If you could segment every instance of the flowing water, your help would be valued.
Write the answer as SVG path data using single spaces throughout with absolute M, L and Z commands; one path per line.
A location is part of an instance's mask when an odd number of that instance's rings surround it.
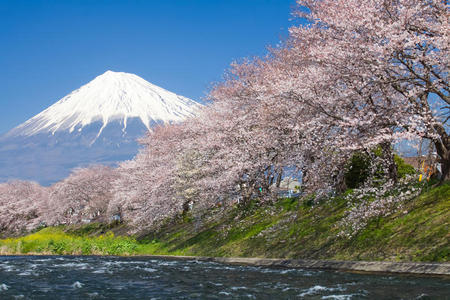
M 352 273 L 312 270 L 271 268 L 247 266 L 233 266 L 210 262 L 188 261 L 155 259 L 150 257 L 113 257 L 49 256 L 0 256 L 0 299 L 220 299 L 450 299 L 450 280 L 443 278 L 408 276 L 351 274 Z

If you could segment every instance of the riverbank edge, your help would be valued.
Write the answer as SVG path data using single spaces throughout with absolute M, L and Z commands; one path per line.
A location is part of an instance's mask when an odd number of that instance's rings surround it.
M 327 260 L 286 259 L 264 258 L 236 257 L 218 257 L 196 256 L 151 255 L 129 255 L 117 256 L 111 255 L 111 257 L 142 257 L 158 259 L 181 260 L 192 260 L 209 262 L 213 262 L 231 265 L 239 265 L 265 267 L 273 267 L 306 269 L 329 270 L 356 273 L 379 274 L 396 274 L 441 277 L 450 278 L 450 263 L 399 262 L 381 261 L 349 261 Z M 48 253 L 30 253 L 25 255 L 21 254 L 0 254 L 0 257 L 5 256 L 56 256 Z M 104 257 L 106 255 L 84 255 L 87 256 L 100 256 Z M 77 255 L 61 255 L 64 256 L 79 256 Z
M 239 265 L 265 267 L 293 268 L 304 269 L 329 270 L 356 273 L 379 274 L 400 274 L 404 275 L 433 276 L 445 277 L 450 279 L 450 262 L 440 263 L 408 262 L 372 261 L 350 261 L 328 260 L 287 259 L 265 258 L 237 257 L 218 257 L 196 256 L 153 255 L 111 255 L 111 257 L 142 257 L 158 259 L 181 260 L 192 260 L 218 263 L 232 265 Z M 0 257 L 9 256 L 59 256 L 49 253 L 8 254 L 3 252 Z M 93 256 L 106 257 L 109 255 L 60 255 L 64 257 L 71 256 Z
M 157 258 L 179 260 L 193 260 L 213 262 L 234 265 L 292 268 L 342 271 L 347 272 L 379 274 L 394 274 L 417 275 L 439 276 L 450 277 L 450 263 L 432 263 L 410 262 L 365 261 L 347 261 L 325 260 L 284 259 L 263 258 L 227 257 L 182 256 L 158 255 L 153 255 L 148 257 Z

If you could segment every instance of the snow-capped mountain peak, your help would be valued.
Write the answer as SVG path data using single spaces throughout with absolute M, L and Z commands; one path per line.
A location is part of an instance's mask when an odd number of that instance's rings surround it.
M 197 114 L 202 105 L 190 99 L 180 96 L 154 85 L 135 75 L 127 73 L 108 71 L 63 98 L 37 115 L 0 137 L 0 182 L 14 179 L 31 180 L 47 185 L 54 183 L 68 176 L 73 168 L 97 164 L 115 166 L 118 162 L 130 159 L 137 154 L 140 147 L 137 140 L 157 123 L 175 123 Z
M 202 106 L 194 101 L 185 97 L 177 95 L 162 88 L 152 84 L 138 76 L 130 73 L 107 71 L 85 85 L 74 91 L 40 113 L 9 132 L 7 136 L 30 136 L 40 133 L 52 133 L 63 131 L 73 132 L 74 130 L 82 131 L 84 127 L 95 122 L 99 121 L 103 124 L 97 134 L 97 139 L 106 126 L 113 121 L 119 121 L 125 132 L 127 125 L 127 119 L 138 118 L 146 128 L 150 129 L 152 123 L 167 123 L 178 122 L 193 115 Z

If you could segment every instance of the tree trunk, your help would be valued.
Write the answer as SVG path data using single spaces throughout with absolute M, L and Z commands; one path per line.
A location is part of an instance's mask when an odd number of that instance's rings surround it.
M 441 179 L 441 183 L 446 180 L 450 180 L 450 136 L 446 132 L 443 126 L 439 124 L 434 124 L 434 128 L 440 137 L 440 138 L 433 141 L 435 146 L 438 157 L 439 164 L 440 162 L 442 175 Z
M 440 159 L 442 175 L 441 179 L 441 183 L 446 180 L 450 180 L 450 151 L 447 151 L 446 155 L 443 155 L 444 157 Z
M 345 166 L 341 166 L 338 170 L 335 176 L 334 184 L 334 188 L 337 193 L 340 194 L 346 191 L 347 187 L 345 180 Z
M 282 180 L 283 170 L 284 169 L 280 168 L 278 174 L 278 176 L 276 182 L 276 187 L 279 188 Z
M 182 210 L 182 215 L 186 215 L 189 211 L 189 204 L 190 200 L 186 200 L 188 201 L 184 201 L 182 205 L 183 211 Z
M 240 183 L 240 187 L 242 200 L 243 201 L 239 204 L 244 207 L 248 205 L 249 204 L 254 191 L 254 185 L 253 181 L 249 181 L 243 182 Z
M 394 182 L 397 183 L 398 179 L 398 173 L 397 166 L 394 159 L 394 154 L 392 150 L 391 144 L 390 142 L 386 142 L 381 144 L 381 147 L 383 155 L 384 162 L 386 163 L 387 173 L 388 178 Z

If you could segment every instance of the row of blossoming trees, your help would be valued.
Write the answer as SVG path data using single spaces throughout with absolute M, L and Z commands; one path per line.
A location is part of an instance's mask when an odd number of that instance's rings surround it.
M 118 214 L 134 228 L 145 228 L 193 207 L 198 210 L 239 200 L 244 203 L 255 197 L 264 200 L 275 198 L 282 177 L 301 173 L 303 190 L 317 195 L 345 190 L 344 172 L 349 159 L 356 151 L 370 153 L 370 149 L 378 147 L 384 176 L 395 184 L 397 177 L 391 144 L 404 139 L 427 139 L 436 151 L 444 178 L 449 178 L 450 162 L 450 141 L 448 125 L 450 103 L 448 79 L 449 28 L 448 1 L 438 0 L 299 0 L 296 15 L 307 20 L 308 25 L 290 27 L 288 40 L 264 57 L 233 64 L 224 81 L 213 87 L 209 95 L 211 103 L 195 117 L 181 124 L 156 128 L 140 141 L 145 146 L 133 160 L 122 163 L 117 169 L 94 167 L 75 171 L 71 176 L 49 188 L 43 188 L 33 183 L 16 182 L 0 185 L 0 227 L 7 228 L 32 227 L 43 221 L 50 224 L 83 222 L 83 218 L 105 218 Z

